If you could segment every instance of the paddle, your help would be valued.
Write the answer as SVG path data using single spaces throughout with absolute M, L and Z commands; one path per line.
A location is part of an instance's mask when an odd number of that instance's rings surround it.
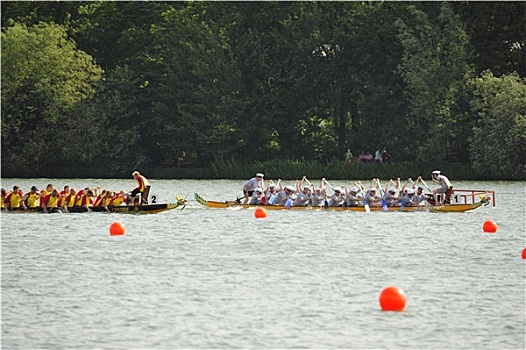
M 432 193 L 433 192 L 426 183 L 423 179 L 420 179 L 420 180 L 428 190 L 428 191 Z

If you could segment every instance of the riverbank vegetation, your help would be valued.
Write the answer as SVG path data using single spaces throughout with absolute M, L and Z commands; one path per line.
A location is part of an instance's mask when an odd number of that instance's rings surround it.
M 313 177 L 350 178 L 425 176 L 437 167 L 454 179 L 499 179 L 522 180 L 526 179 L 526 125 L 525 2 L 89 2 L 2 2 L 2 47 L 1 136 L 2 176 L 39 176 L 70 177 L 74 174 L 98 177 L 127 177 L 135 168 L 159 178 L 247 178 L 260 171 L 283 178 Z M 386 147 L 390 155 L 389 164 L 350 164 L 343 161 L 347 148 L 356 155 Z

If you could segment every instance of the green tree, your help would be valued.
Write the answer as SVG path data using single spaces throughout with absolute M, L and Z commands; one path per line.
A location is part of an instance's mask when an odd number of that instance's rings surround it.
M 404 53 L 398 70 L 406 84 L 406 94 L 411 108 L 407 119 L 407 127 L 419 132 L 416 152 L 419 159 L 425 161 L 429 159 L 444 160 L 467 161 L 467 155 L 464 151 L 467 147 L 466 135 L 469 135 L 468 110 L 462 103 L 468 97 L 467 82 L 473 73 L 469 63 L 468 38 L 459 17 L 453 11 L 449 3 L 445 2 L 440 5 L 440 12 L 434 21 L 427 14 L 414 5 L 408 5 L 409 17 L 398 20 L 399 33 L 398 37 L 404 48 Z
M 33 168 L 55 162 L 60 158 L 60 153 L 64 154 L 67 160 L 89 162 L 81 149 L 92 146 L 85 143 L 80 147 L 72 147 L 57 153 L 57 147 L 76 145 L 79 137 L 85 137 L 75 133 L 81 129 L 88 133 L 92 132 L 90 126 L 98 121 L 77 116 L 78 128 L 68 129 L 75 106 L 93 95 L 96 87 L 102 76 L 102 69 L 94 64 L 92 57 L 77 49 L 75 43 L 67 37 L 65 28 L 60 25 L 43 23 L 29 27 L 15 23 L 2 30 L 2 166 L 13 168 Z
M 475 98 L 472 102 L 472 112 L 479 119 L 473 130 L 473 135 L 470 139 L 470 150 L 475 171 L 479 174 L 490 174 L 502 179 L 526 180 L 526 161 L 524 156 L 526 152 L 526 80 L 519 77 L 517 73 L 495 78 L 491 72 L 487 71 L 473 81 Z

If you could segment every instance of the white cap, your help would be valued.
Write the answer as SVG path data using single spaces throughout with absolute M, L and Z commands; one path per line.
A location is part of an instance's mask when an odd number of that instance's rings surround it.
M 341 188 L 339 187 L 335 187 L 332 189 L 336 192 L 341 192 Z
M 351 187 L 350 191 L 353 192 L 358 192 L 358 188 L 356 187 Z
M 269 185 L 269 188 L 274 188 L 277 186 L 273 183 Z
M 260 173 L 257 173 L 256 176 L 257 177 L 262 177 L 263 179 L 264 175 L 265 174 Z
M 433 174 L 440 175 L 440 171 L 438 170 L 436 170 L 431 173 Z
M 376 192 L 376 188 L 373 188 L 369 189 L 369 192 L 374 191 Z
M 413 194 L 416 192 L 412 189 L 407 189 L 407 194 Z
M 396 188 L 395 187 L 391 187 L 389 190 L 389 192 L 396 192 Z
M 288 190 L 293 192 L 294 191 L 294 187 L 292 186 L 286 186 L 286 190 L 287 188 Z
M 258 189 L 257 187 L 256 192 L 263 193 L 263 189 L 259 188 Z
M 303 189 L 310 189 L 310 186 L 309 185 L 305 185 L 304 184 Z

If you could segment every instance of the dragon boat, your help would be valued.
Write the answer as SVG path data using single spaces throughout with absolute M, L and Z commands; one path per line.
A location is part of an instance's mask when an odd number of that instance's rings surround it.
M 90 210 L 84 207 L 70 207 L 67 211 L 69 213 L 84 213 L 88 212 L 113 213 L 143 214 L 151 214 L 158 213 L 174 209 L 182 205 L 186 206 L 186 200 L 179 196 L 178 195 L 176 203 L 161 203 L 138 205 L 131 205 L 109 206 L 107 208 L 101 207 L 90 207 Z M 46 213 L 44 210 L 42 207 L 29 208 L 25 209 L 21 207 L 19 208 L 12 208 L 2 212 L 13 213 Z M 52 208 L 48 208 L 47 213 L 63 213 L 67 212 L 61 207 L 56 207 Z
M 444 205 L 429 205 L 407 206 L 403 208 L 400 206 L 370 206 L 369 208 L 362 206 L 351 207 L 337 206 L 325 206 L 313 207 L 312 205 L 302 206 L 258 205 L 243 204 L 240 199 L 229 201 L 211 201 L 203 199 L 197 192 L 194 195 L 195 200 L 204 206 L 211 208 L 252 208 L 261 207 L 267 210 L 317 210 L 361 212 L 381 212 L 385 211 L 396 212 L 416 212 L 420 211 L 435 212 L 464 212 L 476 209 L 491 202 L 495 205 L 495 195 L 494 191 L 456 190 L 455 190 L 456 196 L 454 199 L 457 203 Z

